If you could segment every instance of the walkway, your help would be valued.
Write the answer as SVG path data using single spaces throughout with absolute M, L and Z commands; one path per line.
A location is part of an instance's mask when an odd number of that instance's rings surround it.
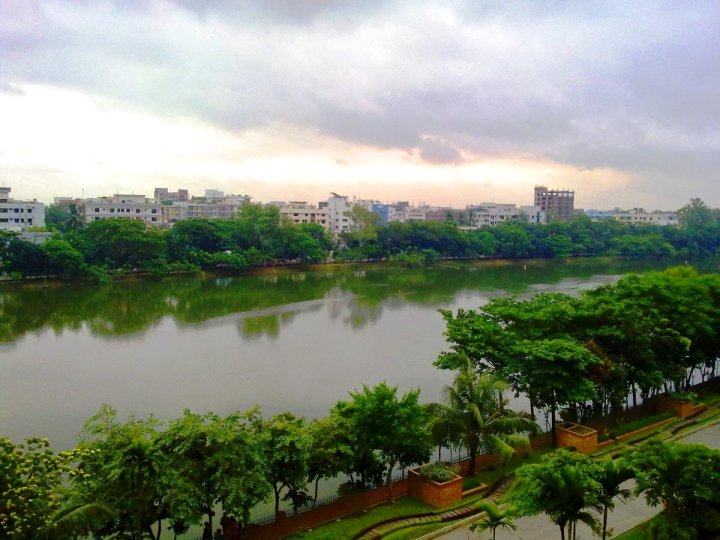
M 608 522 L 616 535 L 631 529 L 649 519 L 660 511 L 659 507 L 652 508 L 647 505 L 644 498 L 640 496 L 625 503 L 618 503 L 614 511 L 610 515 Z M 513 532 L 497 530 L 497 540 L 543 540 L 559 538 L 560 534 L 558 528 L 544 515 L 524 517 L 517 520 L 518 530 Z M 677 440 L 687 443 L 702 443 L 712 448 L 720 449 L 720 424 L 715 424 Z M 439 537 L 448 540 L 477 540 L 477 535 L 469 531 L 469 525 L 450 532 Z M 587 527 L 579 524 L 577 539 L 582 540 L 597 539 Z
M 440 513 L 427 516 L 411 517 L 401 518 L 383 523 L 366 532 L 360 536 L 356 537 L 357 540 L 370 540 L 382 538 L 386 535 L 396 530 L 433 523 L 448 522 L 464 518 L 477 512 L 477 505 L 479 501 L 474 501 L 472 504 Z M 505 493 L 512 483 L 512 478 L 507 477 L 502 479 L 492 488 L 492 492 L 482 499 L 484 501 L 494 501 L 500 498 Z

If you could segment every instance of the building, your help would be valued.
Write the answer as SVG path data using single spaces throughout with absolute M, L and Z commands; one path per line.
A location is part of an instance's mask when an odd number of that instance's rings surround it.
M 318 207 L 327 210 L 328 220 L 329 224 L 328 228 L 334 236 L 339 236 L 341 233 L 349 231 L 352 224 L 352 220 L 349 216 L 349 212 L 351 211 L 352 205 L 348 204 L 348 197 L 333 192 L 326 202 L 321 202 Z
M 472 228 L 479 228 L 485 226 L 495 226 L 501 223 L 516 221 L 523 221 L 533 224 L 541 224 L 546 222 L 546 213 L 538 206 L 522 206 L 518 207 L 514 204 L 480 203 L 480 204 L 469 207 L 470 217 L 470 224 Z
M 329 230 L 329 213 L 327 208 L 321 208 L 311 205 L 304 201 L 290 201 L 279 206 L 281 216 L 293 223 L 297 224 L 312 223 L 316 223 Z
M 11 188 L 3 186 L 0 189 L 0 229 L 16 231 L 25 231 L 31 227 L 45 227 L 45 215 L 44 204 L 39 202 L 35 198 L 31 201 L 15 200 L 10 198 L 10 194 Z
M 107 218 L 125 218 L 141 220 L 147 225 L 161 227 L 163 223 L 162 204 L 149 200 L 143 195 L 117 194 L 111 197 L 103 197 L 87 199 L 84 202 L 84 218 L 86 222 L 94 221 Z
M 619 221 L 632 225 L 645 224 L 649 224 L 661 226 L 671 226 L 679 224 L 677 215 L 673 212 L 656 211 L 652 212 L 648 212 L 641 208 L 634 208 L 628 211 L 617 209 L 609 212 L 609 216 Z
M 534 189 L 534 206 L 538 207 L 545 212 L 547 221 L 555 220 L 566 221 L 573 217 L 574 209 L 574 191 L 566 190 L 550 190 L 545 186 L 536 186 Z
M 188 189 L 179 189 L 175 192 L 171 192 L 166 188 L 155 188 L 154 193 L 154 200 L 157 202 L 168 201 L 175 202 L 179 202 L 188 201 L 189 197 Z

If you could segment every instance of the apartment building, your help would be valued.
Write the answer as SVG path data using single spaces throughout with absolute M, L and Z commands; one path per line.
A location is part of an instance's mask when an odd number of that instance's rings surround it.
M 44 204 L 34 199 L 32 201 L 16 200 L 10 198 L 11 187 L 2 186 L 0 189 L 0 229 L 16 231 L 18 232 L 26 230 L 30 227 L 45 227 L 45 215 Z
M 281 215 L 286 219 L 295 224 L 312 223 L 316 223 L 329 230 L 329 212 L 327 208 L 321 208 L 311 205 L 304 201 L 291 201 L 278 205 Z
M 86 222 L 109 218 L 125 218 L 141 220 L 147 225 L 159 227 L 163 225 L 162 204 L 147 199 L 144 195 L 126 194 L 117 194 L 110 197 L 89 198 L 84 201 L 83 213 Z
M 538 206 L 521 206 L 519 207 L 514 204 L 480 203 L 480 204 L 469 207 L 471 228 L 479 228 L 485 226 L 495 226 L 501 223 L 516 221 L 522 221 L 533 224 L 541 224 L 546 222 L 546 212 Z
M 677 215 L 673 212 L 656 211 L 648 212 L 641 208 L 635 208 L 626 211 L 617 209 L 609 212 L 609 216 L 619 221 L 629 224 L 637 225 L 638 224 L 649 224 L 661 226 L 670 226 L 679 225 L 679 221 Z

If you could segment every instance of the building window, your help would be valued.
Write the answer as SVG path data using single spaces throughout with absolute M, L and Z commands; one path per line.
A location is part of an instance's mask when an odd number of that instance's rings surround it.
M 155 214 L 156 212 L 157 214 L 157 209 L 154 209 L 154 207 L 151 211 L 151 213 Z

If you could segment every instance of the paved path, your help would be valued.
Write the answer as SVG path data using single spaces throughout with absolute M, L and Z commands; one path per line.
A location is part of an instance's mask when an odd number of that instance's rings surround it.
M 608 519 L 608 526 L 613 529 L 616 535 L 631 529 L 655 515 L 659 511 L 658 507 L 652 508 L 647 505 L 642 496 L 625 503 L 618 503 Z M 524 517 L 517 520 L 518 530 L 513 532 L 497 531 L 497 540 L 545 540 L 559 538 L 560 534 L 559 529 L 544 515 Z M 720 449 L 720 424 L 716 424 L 707 428 L 678 440 L 688 443 L 703 443 L 713 448 Z M 447 540 L 477 540 L 476 534 L 469 531 L 469 527 L 465 526 L 440 537 Z M 597 539 L 587 527 L 579 524 L 577 536 L 578 540 L 584 540 Z

